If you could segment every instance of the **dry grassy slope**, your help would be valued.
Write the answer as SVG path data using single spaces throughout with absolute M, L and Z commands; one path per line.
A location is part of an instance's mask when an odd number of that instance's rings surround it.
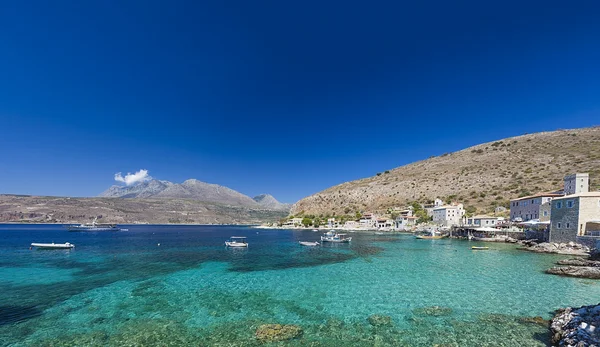
M 383 211 L 390 207 L 401 206 L 411 201 L 425 201 L 440 197 L 444 199 L 456 194 L 456 200 L 475 207 L 481 212 L 490 212 L 498 205 L 508 205 L 508 200 L 524 194 L 562 189 L 562 179 L 567 174 L 578 172 L 589 172 L 592 189 L 600 189 L 600 127 L 537 133 L 514 137 L 482 144 L 456 152 L 446 154 L 393 169 L 389 173 L 345 183 L 335 186 L 301 200 L 292 207 L 291 214 L 297 214 L 302 211 L 308 214 L 353 214 L 357 211 Z

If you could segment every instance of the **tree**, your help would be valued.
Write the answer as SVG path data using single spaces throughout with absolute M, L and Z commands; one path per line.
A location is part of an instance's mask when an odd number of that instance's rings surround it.
M 310 218 L 306 217 L 305 216 L 302 220 L 302 224 L 306 227 L 310 226 L 311 224 L 312 226 L 312 220 Z
M 356 219 L 360 219 L 362 216 L 363 215 L 359 212 L 361 211 L 357 211 L 355 215 Z

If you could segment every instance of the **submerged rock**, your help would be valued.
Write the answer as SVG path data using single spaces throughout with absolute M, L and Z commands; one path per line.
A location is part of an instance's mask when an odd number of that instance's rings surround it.
M 583 278 L 594 279 L 600 279 L 600 267 L 578 266 L 557 266 L 546 270 L 546 273 L 551 274 L 563 276 Z
M 560 346 L 571 346 L 575 347 L 600 346 L 600 316 L 600 304 L 596 305 L 584 306 L 577 308 L 569 308 L 557 310 L 556 314 L 551 323 L 550 327 L 552 338 L 552 344 Z
M 368 317 L 368 320 L 371 325 L 376 327 L 387 326 L 391 326 L 393 325 L 392 320 L 390 316 L 380 315 L 375 314 Z
M 427 316 L 444 316 L 449 315 L 452 313 L 452 309 L 448 307 L 436 306 L 431 306 L 427 307 L 417 308 L 412 311 L 414 315 Z
M 536 317 L 523 317 L 519 318 L 519 322 L 523 323 L 527 323 L 536 324 L 544 326 L 549 326 L 550 322 L 549 320 L 545 320 L 545 319 L 539 316 L 534 316 Z
M 264 342 L 271 342 L 287 340 L 293 339 L 301 335 L 303 331 L 299 326 L 293 325 L 269 324 L 264 324 L 259 327 L 256 331 L 256 337 L 259 341 Z

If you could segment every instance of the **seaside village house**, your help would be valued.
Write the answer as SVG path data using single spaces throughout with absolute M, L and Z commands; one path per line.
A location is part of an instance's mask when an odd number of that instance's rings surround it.
M 448 227 L 456 225 L 459 225 L 465 213 L 465 211 L 462 204 L 454 204 L 450 205 L 444 205 L 433 208 L 433 223 L 440 226 Z
M 293 218 L 289 220 L 284 224 L 282 225 L 285 227 L 298 227 L 302 226 L 302 218 Z
M 562 193 L 553 192 L 555 193 L 541 193 L 510 200 L 510 217 L 511 221 L 520 222 L 525 222 L 536 219 L 545 220 L 549 220 L 549 211 L 550 201 L 555 198 L 562 197 Z
M 433 216 L 433 212 L 435 208 L 445 205 L 441 199 L 435 199 L 433 204 L 431 204 L 423 205 L 423 208 L 426 212 L 429 217 L 431 217 Z
M 412 227 L 416 225 L 418 218 L 419 217 L 413 216 L 413 212 L 412 208 L 411 208 L 404 210 L 400 211 L 399 215 L 398 216 L 395 220 L 395 229 L 400 230 L 408 230 L 412 228 Z
M 572 242 L 578 242 L 578 237 L 584 236 L 592 238 L 597 236 L 600 230 L 600 191 L 589 192 L 589 174 L 585 173 L 579 173 L 564 177 L 564 196 L 553 199 L 551 205 L 549 241 L 558 243 L 574 241 Z
M 366 229 L 374 229 L 376 228 L 377 218 L 371 213 L 364 213 L 360 219 L 359 222 L 361 228 Z
M 484 215 L 478 215 L 471 217 L 463 217 L 464 226 L 477 227 L 489 227 L 493 228 L 505 222 L 503 217 L 496 217 Z

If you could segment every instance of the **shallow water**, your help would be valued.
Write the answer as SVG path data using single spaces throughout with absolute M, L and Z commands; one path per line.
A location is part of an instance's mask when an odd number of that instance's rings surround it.
M 311 231 L 261 230 L 243 227 L 208 226 L 129 226 L 127 232 L 71 233 L 58 226 L 22 225 L 0 225 L 0 345 L 23 346 L 138 346 L 157 345 L 242 346 L 265 345 L 254 336 L 258 326 L 269 323 L 292 324 L 300 326 L 304 332 L 296 338 L 270 345 L 359 346 L 412 346 L 419 345 L 470 346 L 544 346 L 549 338 L 546 326 L 528 321 L 527 317 L 540 316 L 549 320 L 553 309 L 595 303 L 600 295 L 600 282 L 547 275 L 542 272 L 563 256 L 530 253 L 516 250 L 513 244 L 489 244 L 489 251 L 471 251 L 469 242 L 457 240 L 418 240 L 407 234 L 389 236 L 354 234 L 351 245 L 328 245 L 314 248 L 299 246 L 298 240 L 316 241 L 320 235 Z M 30 242 L 68 242 L 77 245 L 74 250 L 28 250 Z M 248 236 L 250 247 L 246 249 L 226 249 L 222 242 L 231 235 Z M 383 316 L 385 324 L 376 324 L 377 319 L 368 320 L 371 315 Z

